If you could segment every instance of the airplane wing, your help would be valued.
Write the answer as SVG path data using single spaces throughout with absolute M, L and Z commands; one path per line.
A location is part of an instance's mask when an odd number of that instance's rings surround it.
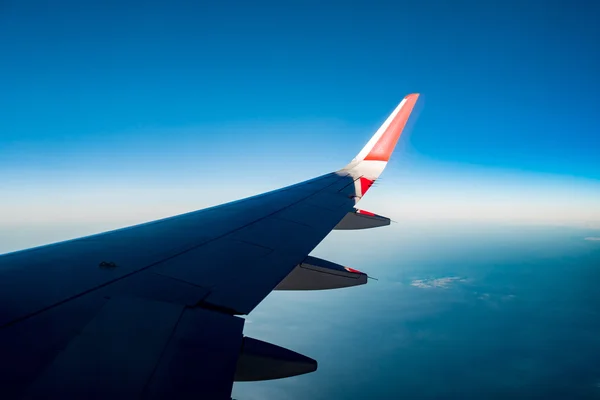
M 356 270 L 310 256 L 310 252 L 334 229 L 361 229 L 389 224 L 389 219 L 354 207 L 384 169 L 417 100 L 418 93 L 406 96 L 353 161 L 341 170 L 275 191 L 214 207 L 122 229 L 7 254 L 0 256 L 0 398 L 193 398 L 230 399 L 233 382 L 280 378 L 315 371 L 316 361 L 292 351 L 243 335 L 244 315 L 248 314 L 273 290 L 311 290 L 343 287 L 366 283 L 366 275 Z

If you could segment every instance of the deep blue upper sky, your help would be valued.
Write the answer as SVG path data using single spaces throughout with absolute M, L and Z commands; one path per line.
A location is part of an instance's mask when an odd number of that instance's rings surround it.
M 422 92 L 418 134 L 411 137 L 411 147 L 430 159 L 600 179 L 598 107 L 600 103 L 600 23 L 600 3 L 589 1 L 478 1 L 344 2 L 298 1 L 139 2 L 71 1 L 46 2 L 6 0 L 0 3 L 0 168 L 31 168 L 39 161 L 46 168 L 61 160 L 48 154 L 72 157 L 105 138 L 120 134 L 126 141 L 153 142 L 158 147 L 178 137 L 146 137 L 148 128 L 165 130 L 195 126 L 276 123 L 329 120 L 342 121 L 347 127 L 375 128 L 407 92 Z M 349 129 L 347 135 L 322 140 L 326 143 L 338 142 L 350 159 L 369 138 L 364 129 Z M 249 142 L 269 143 L 271 155 L 286 145 L 275 132 L 241 136 L 236 146 Z M 206 145 L 224 139 L 206 134 L 197 141 Z

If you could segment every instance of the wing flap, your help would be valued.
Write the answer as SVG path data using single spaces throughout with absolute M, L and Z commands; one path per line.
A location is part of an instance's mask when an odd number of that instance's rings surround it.
M 184 309 L 182 305 L 134 298 L 118 298 L 109 300 L 103 308 L 54 360 L 29 389 L 25 397 L 33 399 L 62 398 L 139 398 L 155 367 Z M 72 379 L 75 374 L 79 379 Z
M 148 385 L 145 398 L 152 399 L 179 398 L 223 399 L 229 400 L 239 355 L 242 347 L 244 319 L 220 313 L 202 309 L 187 309 L 182 316 L 177 328 L 173 334 Z
M 24 397 L 32 399 L 65 398 L 103 399 L 110 398 L 176 398 L 193 394 L 196 398 L 229 399 L 242 341 L 243 319 L 203 309 L 189 309 L 177 304 L 133 298 L 114 298 L 109 300 L 101 310 L 53 361 L 30 387 Z

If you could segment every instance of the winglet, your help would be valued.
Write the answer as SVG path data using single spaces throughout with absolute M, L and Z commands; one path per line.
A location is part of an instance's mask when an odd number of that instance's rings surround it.
M 405 126 L 414 107 L 419 96 L 419 93 L 410 94 L 405 97 L 377 131 L 367 144 L 352 161 L 388 161 Z
M 385 168 L 415 105 L 419 96 L 418 92 L 406 96 L 386 120 L 356 157 L 344 168 L 340 171 L 355 178 L 354 197 L 357 203 L 369 189 Z

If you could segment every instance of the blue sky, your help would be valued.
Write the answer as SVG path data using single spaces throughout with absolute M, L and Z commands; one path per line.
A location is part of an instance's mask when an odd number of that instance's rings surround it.
M 504 1 L 340 2 L 305 1 L 277 2 L 128 2 L 65 1 L 61 2 L 9 1 L 0 2 L 0 171 L 3 218 L 13 224 L 43 219 L 76 221 L 109 220 L 115 225 L 167 215 L 266 190 L 337 169 L 351 159 L 405 94 L 422 92 L 414 120 L 381 184 L 389 212 L 398 211 L 399 198 L 414 190 L 412 215 L 431 215 L 431 210 L 414 211 L 415 204 L 431 203 L 436 215 L 457 214 L 473 219 L 464 205 L 491 205 L 477 212 L 488 217 L 495 207 L 504 207 L 499 219 L 519 219 L 549 201 L 538 221 L 569 208 L 579 222 L 600 222 L 600 181 L 598 104 L 600 100 L 599 4 L 587 1 L 508 2 Z M 134 214 L 146 205 L 147 211 L 132 219 Z

